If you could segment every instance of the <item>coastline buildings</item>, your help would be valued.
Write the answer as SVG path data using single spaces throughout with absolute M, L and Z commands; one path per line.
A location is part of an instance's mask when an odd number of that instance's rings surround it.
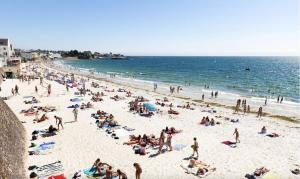
M 14 51 L 13 47 L 9 39 L 5 38 L 0 38 L 0 73 L 5 76 L 9 78 L 12 78 L 18 75 L 19 75 L 20 72 L 21 58 L 17 56 L 16 55 Z

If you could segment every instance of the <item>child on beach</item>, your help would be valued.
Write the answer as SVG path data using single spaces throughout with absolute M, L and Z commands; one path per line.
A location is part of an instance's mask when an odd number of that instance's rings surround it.
M 73 109 L 74 118 L 75 122 L 77 122 L 78 114 L 78 109 L 76 108 Z
M 195 152 L 197 155 L 196 159 L 197 158 L 199 157 L 198 152 L 198 148 L 199 148 L 198 144 L 197 139 L 195 136 L 194 138 L 193 141 L 194 139 L 194 144 L 191 146 L 193 150 L 193 152 L 192 157 L 194 157 Z
M 239 137 L 239 133 L 237 128 L 235 128 L 235 130 L 233 134 L 234 136 L 235 134 L 235 137 L 236 143 L 240 143 Z

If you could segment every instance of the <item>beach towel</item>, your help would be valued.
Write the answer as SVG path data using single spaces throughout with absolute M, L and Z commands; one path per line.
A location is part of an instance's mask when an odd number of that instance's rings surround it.
M 143 106 L 150 111 L 156 111 L 157 110 L 154 104 L 148 103 L 144 103 Z
M 224 142 L 220 142 L 222 143 L 233 148 L 237 147 L 236 146 L 236 143 L 235 142 L 227 141 L 222 141 Z
M 61 163 L 61 161 L 58 161 L 48 164 L 38 167 L 35 169 L 34 170 L 36 174 L 37 174 L 39 178 L 43 178 L 53 175 L 57 174 L 63 171 L 63 167 Z
M 68 179 L 63 175 L 65 174 L 61 174 L 62 175 L 51 176 L 47 178 L 49 179 Z
M 80 107 L 79 104 L 75 104 L 75 105 L 68 106 L 67 108 L 79 108 Z
M 128 131 L 134 131 L 135 129 L 134 128 L 130 128 L 126 126 L 125 126 L 122 128 Z
M 83 100 L 78 98 L 74 98 L 69 100 L 72 102 L 79 102 Z
M 92 168 L 85 169 L 84 168 L 83 173 L 88 176 L 92 176 L 95 172 L 96 171 L 96 167 L 94 167 Z

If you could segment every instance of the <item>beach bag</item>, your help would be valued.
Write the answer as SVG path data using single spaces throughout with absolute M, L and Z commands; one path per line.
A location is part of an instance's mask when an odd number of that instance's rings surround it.
M 32 141 L 35 140 L 37 140 L 37 136 L 33 135 L 32 137 Z
M 146 152 L 145 147 L 141 147 L 140 150 L 140 155 L 146 155 Z
M 37 174 L 34 172 L 30 173 L 30 177 L 29 175 L 30 179 L 36 179 L 37 178 Z

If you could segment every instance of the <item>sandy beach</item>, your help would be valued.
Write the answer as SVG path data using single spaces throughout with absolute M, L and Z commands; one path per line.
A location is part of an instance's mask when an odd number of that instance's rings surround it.
M 114 171 L 118 169 L 125 172 L 129 178 L 135 178 L 135 169 L 132 164 L 138 162 L 142 168 L 141 178 L 200 178 L 194 175 L 186 173 L 182 166 L 187 166 L 192 152 L 193 138 L 196 137 L 199 144 L 199 160 L 211 166 L 216 171 L 209 171 L 204 178 L 245 178 L 245 174 L 252 174 L 257 168 L 264 167 L 270 170 L 264 177 L 283 178 L 300 178 L 290 171 L 300 164 L 299 140 L 300 134 L 300 124 L 270 117 L 257 118 L 256 114 L 233 113 L 232 109 L 214 106 L 207 107 L 207 104 L 170 96 L 169 95 L 167 104 L 173 103 L 172 109 L 178 112 L 178 115 L 168 113 L 169 107 L 154 105 L 160 112 L 154 112 L 151 117 L 144 117 L 135 112 L 129 112 L 129 102 L 135 100 L 137 96 L 142 96 L 150 101 L 146 103 L 154 104 L 162 101 L 165 96 L 148 90 L 139 89 L 108 82 L 75 75 L 75 80 L 78 85 L 81 81 L 85 81 L 85 87 L 94 93 L 102 92 L 106 95 L 101 97 L 104 101 L 94 102 L 90 101 L 93 95 L 88 91 L 86 95 L 78 95 L 78 87 L 72 87 L 67 91 L 66 86 L 57 82 L 60 76 L 55 74 L 63 72 L 52 69 L 40 64 L 38 70 L 44 77 L 42 86 L 37 78 L 29 82 L 16 79 L 7 79 L 2 84 L 1 97 L 9 97 L 5 101 L 25 127 L 27 140 L 28 152 L 31 143 L 40 144 L 47 142 L 54 142 L 54 146 L 36 155 L 27 155 L 25 169 L 33 165 L 40 166 L 61 160 L 63 170 L 53 174 L 63 174 L 68 178 L 72 178 L 75 173 L 81 171 L 81 178 L 88 178 L 82 171 L 91 168 L 94 162 L 98 158 L 112 166 Z M 173 151 L 165 151 L 156 156 L 157 148 L 146 148 L 147 155 L 136 154 L 132 146 L 122 144 L 129 141 L 129 135 L 154 134 L 158 139 L 162 129 L 167 126 L 183 131 L 172 135 L 172 141 Z M 118 139 L 114 138 L 103 129 L 99 128 L 91 114 L 96 112 L 100 110 L 113 115 L 118 124 L 120 129 L 114 129 Z M 39 137 L 32 142 L 32 131 L 48 129 L 50 125 L 56 126 L 55 115 L 63 118 L 63 127 L 53 137 Z M 33 106 L 52 106 L 56 108 L 55 112 L 39 112 L 39 118 L 46 113 L 49 119 L 38 123 L 34 121 L 35 115 L 25 115 L 19 111 L 28 109 Z M 74 123 L 74 116 L 71 108 L 66 108 L 70 105 L 92 102 L 93 107 L 84 110 L 78 109 L 78 121 Z M 280 115 L 287 113 L 291 116 L 300 116 L 296 106 L 290 111 L 286 111 L 279 105 L 273 105 L 268 111 L 271 115 L 273 111 L 279 111 Z M 200 125 L 201 119 L 208 116 L 219 123 L 212 126 Z M 235 139 L 233 134 L 236 127 L 239 131 L 241 143 L 225 145 L 225 141 L 234 143 Z M 19 95 L 12 96 L 11 90 L 16 84 L 19 88 Z M 25 104 L 24 100 L 31 100 L 33 95 L 39 102 L 35 104 Z M 132 93 L 129 98 L 125 92 L 117 92 L 120 88 Z M 187 104 L 188 101 L 193 110 L 179 107 Z M 266 134 L 258 134 L 264 125 L 267 130 Z M 32 73 L 32 66 L 24 70 L 24 74 Z M 51 83 L 51 95 L 47 96 L 47 87 Z M 270 137 L 266 135 L 276 133 L 279 137 Z M 50 75 L 46 76 L 46 67 L 48 72 L 54 72 Z M 110 99 L 117 95 L 120 100 Z M 75 102 L 69 100 L 75 98 L 80 100 Z M 124 126 L 135 130 L 124 130 Z M 27 177 L 33 171 L 27 170 Z M 95 82 L 99 87 L 92 87 Z M 35 93 L 35 85 L 39 90 Z M 66 79 L 70 80 L 70 75 Z

